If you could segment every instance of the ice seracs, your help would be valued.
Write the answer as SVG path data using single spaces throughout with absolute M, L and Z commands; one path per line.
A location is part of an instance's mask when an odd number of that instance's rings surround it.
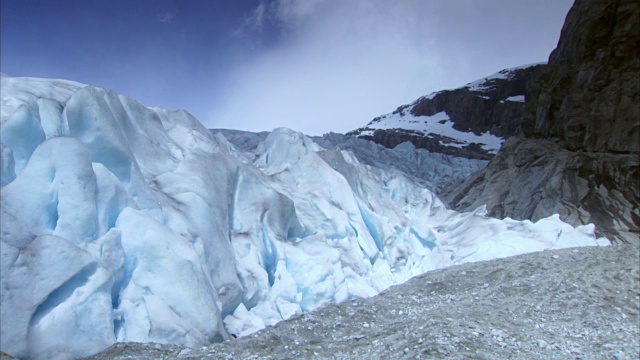
M 60 80 L 2 77 L 2 177 L 1 202 L 0 348 L 19 358 L 76 358 L 93 354 L 118 341 L 173 343 L 195 346 L 248 334 L 298 313 L 309 311 L 330 302 L 370 296 L 424 271 L 463 262 L 550 248 L 599 244 L 592 226 L 573 228 L 552 217 L 535 223 L 486 218 L 482 213 L 458 213 L 446 209 L 435 195 L 399 170 L 389 171 L 361 164 L 350 151 L 324 149 L 304 135 L 288 129 L 277 129 L 266 137 L 252 154 L 236 148 L 221 135 L 212 134 L 187 112 L 147 108 L 131 99 L 103 89 Z

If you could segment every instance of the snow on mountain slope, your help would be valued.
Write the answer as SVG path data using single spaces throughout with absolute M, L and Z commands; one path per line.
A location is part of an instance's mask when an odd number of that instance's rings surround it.
M 493 74 L 478 80 L 469 83 L 461 87 L 469 90 L 475 92 L 483 92 L 491 90 L 497 86 L 496 80 L 507 80 L 512 78 L 516 76 L 516 71 L 521 70 L 527 69 L 532 67 L 547 64 L 545 63 L 534 63 L 532 64 L 528 64 L 506 69 L 501 70 Z
M 435 195 L 398 171 L 390 172 L 362 165 L 350 152 L 323 149 L 306 136 L 287 129 L 276 129 L 258 145 L 256 157 L 248 157 L 219 134 L 213 135 L 188 113 L 144 107 L 130 98 L 99 88 L 57 80 L 2 77 L 2 146 L 0 316 L 0 348 L 14 356 L 28 358 L 75 358 L 90 355 L 118 341 L 172 343 L 195 346 L 250 333 L 298 313 L 314 309 L 326 303 L 371 296 L 392 285 L 434 268 L 549 248 L 606 244 L 606 239 L 595 239 L 593 226 L 571 227 L 552 217 L 536 222 L 488 219 L 481 211 L 462 214 L 446 209 Z
M 428 116 L 417 116 L 400 112 L 384 115 L 374 120 L 368 124 L 366 129 L 359 133 L 360 136 L 373 136 L 375 130 L 380 129 L 384 130 L 395 129 L 400 129 L 424 136 L 437 136 L 441 137 L 441 144 L 445 146 L 451 146 L 461 148 L 470 144 L 475 143 L 480 144 L 480 147 L 490 153 L 495 154 L 500 147 L 504 139 L 491 134 L 487 132 L 477 135 L 472 132 L 466 132 L 457 130 L 453 128 L 453 124 L 448 114 L 444 111 Z
M 474 159 L 490 159 L 496 154 L 504 140 L 510 136 L 517 134 L 522 118 L 522 112 L 524 105 L 524 95 L 528 87 L 544 68 L 545 64 L 531 64 L 503 70 L 455 89 L 440 91 L 421 97 L 409 104 L 400 106 L 393 112 L 376 118 L 363 127 L 347 133 L 347 135 L 360 137 L 392 148 L 403 142 L 410 141 L 417 147 L 431 151 Z

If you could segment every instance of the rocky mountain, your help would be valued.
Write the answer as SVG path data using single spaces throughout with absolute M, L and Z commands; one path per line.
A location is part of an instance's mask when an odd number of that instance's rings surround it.
M 599 232 L 618 242 L 638 242 L 640 227 L 640 62 L 640 3 L 634 0 L 577 0 L 567 15 L 557 48 L 550 55 L 548 65 L 528 94 L 521 126 L 524 137 L 507 141 L 495 159 L 482 171 L 445 191 L 444 198 L 456 209 L 470 209 L 480 204 L 487 204 L 490 216 L 534 220 L 558 212 L 564 220 L 574 224 L 595 223 Z
M 534 64 L 504 70 L 456 89 L 439 91 L 420 98 L 409 104 L 398 107 L 394 112 L 376 118 L 364 127 L 351 131 L 347 135 L 368 139 L 385 146 L 391 148 L 408 141 L 416 147 L 434 152 L 475 159 L 490 159 L 495 155 L 504 139 L 517 134 L 521 124 L 526 90 L 545 68 L 545 64 Z

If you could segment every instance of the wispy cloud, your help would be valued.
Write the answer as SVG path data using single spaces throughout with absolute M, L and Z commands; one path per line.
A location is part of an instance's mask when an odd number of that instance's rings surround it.
M 319 6 L 328 1 L 326 0 L 275 0 L 271 1 L 263 1 L 258 4 L 240 27 L 240 31 L 255 30 L 261 31 L 267 21 L 272 25 L 279 26 L 282 28 L 292 28 L 297 26 L 309 16 L 315 13 Z
M 156 16 L 157 21 L 161 23 L 165 23 L 169 24 L 173 22 L 177 15 L 175 12 L 171 11 L 166 11 Z
M 265 2 L 261 2 L 250 14 L 244 21 L 239 28 L 234 31 L 234 34 L 238 36 L 243 34 L 247 32 L 256 31 L 262 31 L 265 22 L 265 18 L 267 13 L 267 6 Z
M 260 32 L 271 26 L 281 38 L 275 44 L 240 63 L 222 83 L 224 94 L 213 103 L 208 126 L 240 128 L 251 130 L 270 130 L 274 127 L 285 126 L 312 134 L 320 134 L 330 130 L 344 132 L 365 124 L 372 118 L 431 91 L 460 85 L 505 67 L 545 60 L 555 44 L 571 0 L 512 1 L 508 2 L 497 0 L 482 2 L 468 0 L 436 1 L 410 0 L 355 0 L 341 1 L 319 0 L 278 0 L 261 3 L 243 25 L 247 36 L 252 31 Z
M 300 26 L 302 22 L 306 20 L 311 16 L 318 13 L 320 8 L 330 5 L 328 0 L 278 0 L 271 3 L 271 10 L 275 18 L 284 25 L 291 27 Z

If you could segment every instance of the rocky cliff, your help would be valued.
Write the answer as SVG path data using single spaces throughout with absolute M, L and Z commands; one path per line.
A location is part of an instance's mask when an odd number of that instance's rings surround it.
M 528 93 L 521 127 L 524 138 L 514 138 L 506 142 L 497 156 L 483 171 L 445 191 L 442 196 L 456 209 L 469 209 L 486 203 L 492 216 L 535 220 L 553 213 L 559 213 L 564 220 L 574 224 L 595 223 L 599 231 L 615 242 L 639 242 L 640 216 L 640 79 L 640 26 L 640 3 L 634 0 L 576 0 L 567 16 L 557 48 L 551 53 L 548 66 Z
M 347 134 L 373 141 L 387 147 L 392 148 L 408 140 L 417 147 L 435 152 L 476 159 L 491 159 L 499 147 L 487 148 L 487 140 L 473 138 L 482 134 L 490 134 L 501 140 L 518 133 L 522 119 L 525 91 L 529 87 L 545 68 L 545 64 L 535 64 L 504 70 L 456 89 L 437 92 L 420 98 L 412 103 L 398 107 L 394 112 L 374 119 L 367 126 L 355 130 Z M 450 122 L 450 128 L 439 129 L 434 127 L 429 128 L 428 123 L 433 117 L 444 113 L 444 118 L 434 120 Z M 422 128 L 416 124 L 428 124 Z
M 526 90 L 546 67 L 543 63 L 510 69 L 506 69 L 486 78 L 471 83 L 461 88 L 441 91 L 431 98 L 421 98 L 409 111 L 416 116 L 431 116 L 445 110 L 452 120 L 454 129 L 479 133 L 489 132 L 497 136 L 505 138 L 517 134 L 522 118 L 522 110 Z
M 595 152 L 640 153 L 640 2 L 633 0 L 577 0 L 567 16 L 558 45 L 549 58 L 549 66 L 532 90 L 526 105 L 525 118 L 522 128 L 527 136 L 539 138 L 557 137 L 563 141 L 563 146 L 568 149 Z

